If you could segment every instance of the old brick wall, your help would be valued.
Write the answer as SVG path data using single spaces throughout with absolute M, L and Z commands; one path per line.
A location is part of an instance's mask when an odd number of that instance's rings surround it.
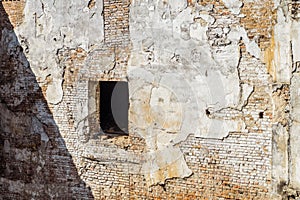
M 23 21 L 24 14 L 23 12 L 25 5 L 25 0 L 9 1 L 11 0 L 3 0 L 2 3 L 5 10 L 9 16 L 10 17 L 10 21 L 13 26 L 16 26 L 20 25 Z
M 128 0 L 121 1 L 119 0 L 105 0 L 103 1 L 104 7 L 104 22 L 105 38 L 105 42 L 108 46 L 125 45 L 123 46 L 129 45 L 129 9 L 130 1 Z
M 48 0 L 41 0 L 38 4 L 31 0 L 5 1 L 0 2 L 1 25 L 0 38 L 1 43 L 0 132 L 0 154 L 2 162 L 0 168 L 1 197 L 13 199 L 60 199 L 275 199 L 297 197 L 297 178 L 292 179 L 291 174 L 297 175 L 297 122 L 289 114 L 297 115 L 297 99 L 289 94 L 297 94 L 298 57 L 294 52 L 298 41 L 294 35 L 282 42 L 278 35 L 290 24 L 296 36 L 296 21 L 297 15 L 295 2 L 235 0 L 211 1 L 166 1 L 76 0 L 69 4 Z M 102 81 L 128 81 L 130 94 L 129 123 L 129 136 L 114 136 L 101 133 L 99 122 L 99 91 L 92 88 Z M 291 50 L 294 60 L 290 62 L 282 52 L 287 41 L 295 44 Z M 295 128 L 290 137 L 290 126 Z M 294 143 L 289 140 L 294 137 Z
M 76 198 L 78 199 L 91 198 L 92 194 L 90 190 L 81 179 L 78 174 L 71 155 L 68 151 L 51 112 L 43 95 L 42 90 L 39 85 L 21 46 L 18 42 L 12 25 L 9 19 L 15 20 L 16 25 L 22 12 L 23 1 L 0 2 L 0 28 L 1 32 L 0 53 L 1 85 L 0 94 L 0 155 L 1 159 L 0 176 L 0 187 L 1 199 L 46 199 L 61 198 L 65 199 Z
M 220 117 L 233 118 L 242 118 L 246 125 L 246 129 L 242 132 L 232 132 L 225 138 L 221 140 L 215 139 L 200 139 L 193 136 L 189 136 L 186 141 L 179 144 L 188 165 L 194 173 L 189 178 L 181 179 L 176 179 L 168 180 L 163 186 L 155 186 L 147 191 L 146 183 L 142 184 L 137 184 L 143 182 L 143 178 L 133 174 L 134 185 L 130 196 L 134 199 L 169 199 L 173 198 L 178 199 L 271 199 L 271 185 L 272 181 L 271 172 L 272 168 L 271 164 L 272 154 L 271 150 L 272 140 L 272 116 L 270 78 L 266 69 L 265 64 L 247 53 L 243 41 L 240 41 L 241 53 L 240 63 L 238 67 L 239 76 L 241 84 L 248 84 L 254 88 L 240 111 L 228 109 L 216 114 Z M 268 1 L 265 3 L 258 3 L 251 7 L 251 12 L 248 10 L 246 2 L 239 16 L 232 15 L 222 2 L 217 1 L 215 2 L 202 2 L 201 5 L 213 4 L 213 8 L 209 13 L 216 19 L 216 23 L 208 29 L 207 33 L 212 45 L 216 48 L 226 45 L 226 33 L 219 36 L 220 30 L 230 29 L 235 24 L 246 24 L 244 27 L 248 33 L 248 37 L 252 39 L 256 35 L 260 40 L 258 44 L 267 46 L 270 41 L 272 26 L 269 20 L 272 20 L 272 13 L 266 13 L 262 15 L 261 9 L 272 10 L 273 5 Z M 259 22 L 254 21 L 251 17 L 256 17 Z M 263 117 L 259 117 L 259 113 L 263 113 Z M 139 185 L 137 189 L 135 185 Z M 142 193 L 139 191 L 146 191 Z

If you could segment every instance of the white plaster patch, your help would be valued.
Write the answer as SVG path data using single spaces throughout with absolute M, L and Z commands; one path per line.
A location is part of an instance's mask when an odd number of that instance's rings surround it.
M 290 146 L 289 146 L 291 154 L 291 161 L 290 165 L 291 165 L 290 177 L 291 185 L 295 188 L 300 188 L 300 161 L 299 157 L 300 147 L 299 142 L 300 144 L 300 134 L 299 136 L 300 128 L 300 96 L 298 95 L 300 86 L 300 74 L 298 73 L 294 73 L 292 79 L 291 79 L 290 100 L 291 108 L 291 113 L 290 118 L 291 116 L 290 133 L 289 138 L 290 142 Z
M 151 185 L 158 184 L 164 184 L 165 180 L 175 177 L 182 177 L 182 178 L 190 176 L 192 172 L 188 167 L 185 161 L 182 153 L 178 147 L 170 146 L 164 146 L 164 148 L 148 154 L 147 158 L 148 162 L 143 165 L 142 170 L 142 171 L 145 175 L 146 181 L 149 186 Z
M 172 12 L 179 12 L 183 10 L 187 7 L 187 0 L 168 0 L 168 2 L 171 8 Z
M 58 50 L 64 47 L 75 48 L 80 47 L 88 51 L 89 47 L 93 44 L 99 44 L 103 41 L 104 35 L 102 8 L 103 5 L 101 0 L 96 2 L 95 6 L 91 9 L 87 9 L 87 2 L 78 0 L 67 3 L 64 1 L 55 1 L 41 0 L 42 1 L 27 0 L 24 11 L 24 22 L 14 30 L 17 35 L 27 39 L 28 48 L 29 52 L 25 52 L 26 56 L 30 62 L 30 66 L 35 75 L 43 80 L 50 74 L 56 73 L 56 79 L 49 87 L 47 91 L 47 96 L 52 104 L 60 103 L 62 92 L 61 84 L 63 71 L 59 65 L 57 58 L 57 54 Z
M 190 33 L 189 34 L 190 27 L 189 27 L 193 22 L 193 16 L 194 18 L 195 14 L 193 14 L 192 10 L 189 6 L 188 8 L 184 10 L 180 13 L 179 14 L 173 21 L 173 33 L 175 38 L 190 39 L 185 37 L 188 37 Z
M 245 105 L 250 95 L 254 90 L 254 87 L 252 85 L 246 84 L 245 83 L 241 85 L 242 87 L 242 96 L 240 104 L 240 108 L 239 106 L 240 110 L 244 104 Z
M 151 94 L 150 101 L 151 117 L 156 123 L 155 127 L 164 130 L 163 132 L 170 133 L 175 133 L 179 131 L 180 130 L 182 118 L 181 105 L 176 98 L 176 94 L 174 94 L 167 88 L 161 87 L 157 87 L 159 88 L 153 88 Z
M 224 47 L 220 47 L 213 51 L 213 57 L 216 62 L 218 67 L 216 68 L 218 69 L 225 75 L 227 76 L 233 73 L 236 73 L 237 71 L 237 67 L 239 63 L 240 57 L 240 49 L 238 44 L 232 44 Z
M 252 40 L 252 41 L 249 42 L 247 46 L 246 44 L 246 50 L 252 55 L 257 58 L 260 58 L 261 52 L 260 48 L 259 48 L 257 43 L 256 42 Z
M 298 21 L 293 21 L 291 26 L 291 34 L 292 48 L 293 62 L 300 62 L 300 22 Z
M 290 82 L 291 74 L 291 67 L 287 66 L 292 66 L 291 53 L 291 48 L 290 44 L 291 38 L 291 22 L 286 20 L 283 10 L 280 7 L 277 12 L 277 16 L 278 22 L 275 26 L 274 29 L 275 44 L 274 55 L 274 69 L 275 73 L 273 79 L 275 82 L 282 83 L 288 83 Z
M 223 0 L 224 3 L 227 8 L 234 14 L 238 14 L 240 13 L 240 9 L 243 4 L 241 1 L 237 0 Z
M 214 23 L 215 19 L 209 15 L 204 14 L 200 15 L 189 7 L 174 16 L 174 20 L 164 21 L 156 17 L 143 16 L 143 25 L 147 30 L 137 28 L 141 17 L 136 11 L 139 5 L 133 2 L 130 23 L 131 30 L 133 49 L 130 55 L 128 71 L 130 100 L 129 131 L 139 135 L 144 138 L 149 152 L 149 158 L 143 166 L 144 174 L 149 185 L 163 183 L 166 179 L 174 177 L 186 177 L 190 172 L 184 160 L 181 152 L 174 150 L 169 156 L 169 149 L 175 145 L 185 140 L 191 133 L 198 137 L 221 139 L 225 137 L 232 131 L 242 130 L 244 127 L 242 122 L 238 120 L 232 120 L 214 119 L 207 117 L 205 110 L 209 107 L 217 110 L 227 107 L 237 107 L 239 103 L 240 91 L 237 69 L 240 57 L 239 42 L 242 37 L 246 38 L 248 46 L 250 42 L 244 29 L 239 27 L 231 32 L 225 30 L 226 34 L 231 34 L 232 44 L 227 46 L 214 49 L 209 45 L 206 31 L 210 25 Z M 153 13 L 159 13 L 166 8 L 157 8 Z M 168 167 L 173 160 L 172 170 Z M 177 156 L 181 162 L 174 161 Z M 153 59 L 148 59 L 149 54 Z
M 212 16 L 208 14 L 204 14 L 202 13 L 196 16 L 199 17 L 206 21 L 208 24 L 213 25 L 215 23 L 216 19 Z
M 237 43 L 242 39 L 245 44 L 246 48 L 246 51 L 250 53 L 250 54 L 258 59 L 261 57 L 261 51 L 258 45 L 254 40 L 250 40 L 248 37 L 246 30 L 242 27 L 238 26 L 236 27 L 232 27 L 229 33 L 228 34 L 228 39 L 233 42 L 236 43 Z
M 195 39 L 199 41 L 206 41 L 207 39 L 207 35 L 206 33 L 208 29 L 208 26 L 202 26 L 198 23 L 193 23 L 190 27 L 190 34 L 191 38 Z
M 62 83 L 62 79 L 58 79 L 54 78 L 51 84 L 48 85 L 46 93 L 46 98 L 49 103 L 54 104 L 59 104 L 57 103 L 61 102 L 63 96 Z

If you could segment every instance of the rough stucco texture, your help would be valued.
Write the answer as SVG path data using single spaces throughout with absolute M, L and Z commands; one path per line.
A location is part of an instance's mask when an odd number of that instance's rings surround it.
M 182 0 L 155 1 L 149 0 L 75 0 L 68 2 L 60 0 L 0 1 L 0 73 L 0 158 L 0 190 L 2 198 L 15 199 L 172 199 L 281 199 L 299 195 L 300 188 L 299 139 L 299 65 L 300 61 L 299 46 L 299 4 L 294 1 L 263 0 L 259 1 L 245 0 L 202 1 Z M 99 81 L 127 81 L 129 86 L 128 135 L 108 135 L 101 131 Z

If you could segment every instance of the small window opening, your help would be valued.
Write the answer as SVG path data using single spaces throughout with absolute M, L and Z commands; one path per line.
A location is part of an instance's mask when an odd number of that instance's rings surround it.
M 129 101 L 128 82 L 118 81 L 101 81 L 100 84 L 100 126 L 103 132 L 107 134 L 113 134 L 128 135 L 128 117 Z
M 261 118 L 262 119 L 264 115 L 264 112 L 259 112 L 259 118 Z

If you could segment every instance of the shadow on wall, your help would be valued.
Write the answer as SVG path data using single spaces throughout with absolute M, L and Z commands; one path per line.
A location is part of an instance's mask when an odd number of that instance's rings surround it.
M 21 46 L 18 41 L 15 33 L 1 2 L 0 3 L 0 195 L 1 199 L 93 199 L 91 191 L 80 178 L 71 156 L 67 149 L 64 141 L 54 120 L 49 108 L 36 79 L 24 54 Z

